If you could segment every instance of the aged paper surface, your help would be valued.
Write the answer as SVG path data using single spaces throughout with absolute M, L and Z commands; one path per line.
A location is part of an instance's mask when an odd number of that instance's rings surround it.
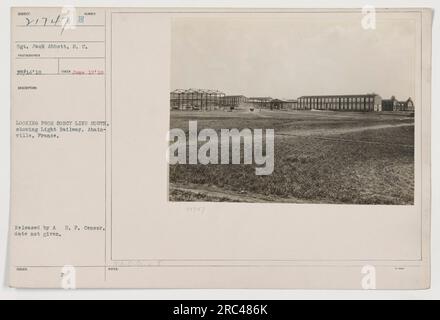
M 10 240 L 10 286 L 22 288 L 294 288 L 317 289 L 424 289 L 430 287 L 430 167 L 431 9 L 310 10 L 194 9 L 16 8 L 12 10 L 12 190 Z

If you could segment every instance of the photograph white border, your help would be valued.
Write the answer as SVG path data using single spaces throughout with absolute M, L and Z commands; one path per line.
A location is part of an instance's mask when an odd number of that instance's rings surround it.
M 440 269 L 440 222 L 437 214 L 440 202 L 437 197 L 432 198 L 432 288 L 424 291 L 365 291 L 313 291 L 291 290 L 138 290 L 87 290 L 69 291 L 64 292 L 59 290 L 23 290 L 11 289 L 7 287 L 7 240 L 9 227 L 10 149 L 10 27 L 10 7 L 17 6 L 57 6 L 70 5 L 86 7 L 172 7 L 249 8 L 358 8 L 368 5 L 382 7 L 404 8 L 409 7 L 427 7 L 432 8 L 436 11 L 440 9 L 438 1 L 368 1 L 348 0 L 342 1 L 336 0 L 331 2 L 327 1 L 286 0 L 267 1 L 167 1 L 118 1 L 18 1 L 6 0 L 1 2 L 0 17 L 1 40 L 4 45 L 0 49 L 0 58 L 3 72 L 0 77 L 0 96 L 1 100 L 0 109 L 0 272 L 2 279 L 0 291 L 0 299 L 94 299 L 99 291 L 99 298 L 108 299 L 269 299 L 420 299 L 431 299 L 440 297 L 440 273 L 435 271 Z M 436 137 L 440 137 L 439 126 L 432 126 L 432 195 L 439 194 L 440 173 L 436 166 L 440 157 L 439 145 L 436 141 Z M 438 88 L 439 67 L 438 63 L 440 26 L 436 18 L 435 11 L 433 30 L 433 61 L 432 88 Z M 438 90 L 432 90 L 432 123 L 438 123 L 439 113 L 436 103 L 439 99 Z

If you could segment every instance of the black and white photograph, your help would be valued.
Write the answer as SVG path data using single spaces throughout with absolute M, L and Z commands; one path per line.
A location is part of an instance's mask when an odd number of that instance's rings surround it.
M 171 135 L 170 148 L 169 193 L 170 201 L 225 202 L 258 202 L 390 205 L 414 205 L 414 163 L 416 92 L 415 84 L 416 30 L 413 20 L 375 19 L 375 11 L 363 15 L 350 13 L 310 15 L 306 13 L 287 18 L 282 15 L 263 19 L 257 14 L 244 17 L 210 18 L 175 18 L 172 25 L 170 120 Z
M 305 0 L 257 1 L 127 1 L 121 6 L 106 0 L 96 7 L 85 1 L 58 0 L 50 6 L 5 0 L 0 5 L 2 44 L 0 54 L 6 71 L 1 74 L 0 140 L 1 274 L 0 300 L 35 299 L 134 299 L 157 300 L 145 313 L 148 319 L 158 311 L 157 319 L 279 318 L 292 313 L 292 307 L 277 305 L 275 300 L 332 299 L 431 299 L 439 295 L 439 264 L 438 177 L 438 123 L 439 22 L 434 12 L 440 7 L 436 1 L 337 0 L 331 3 Z

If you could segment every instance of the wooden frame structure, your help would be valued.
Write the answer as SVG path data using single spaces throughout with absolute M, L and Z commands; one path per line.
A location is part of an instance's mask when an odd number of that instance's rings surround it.
M 203 111 L 216 110 L 222 106 L 223 99 L 226 95 L 222 92 L 217 90 L 201 89 L 189 89 L 185 90 L 181 89 L 178 89 L 171 92 L 170 103 L 171 109 L 180 110 L 198 110 Z

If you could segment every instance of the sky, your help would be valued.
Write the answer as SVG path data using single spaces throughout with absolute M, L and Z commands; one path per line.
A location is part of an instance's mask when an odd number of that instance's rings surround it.
M 217 89 L 228 94 L 242 94 L 246 96 L 270 96 L 274 98 L 293 99 L 305 95 L 355 94 L 376 93 L 387 99 L 393 95 L 402 100 L 415 96 L 416 25 L 414 20 L 400 17 L 378 17 L 376 30 L 366 30 L 362 27 L 360 14 L 347 13 L 326 15 L 247 15 L 220 17 L 175 18 L 172 23 L 171 90 L 193 88 Z

